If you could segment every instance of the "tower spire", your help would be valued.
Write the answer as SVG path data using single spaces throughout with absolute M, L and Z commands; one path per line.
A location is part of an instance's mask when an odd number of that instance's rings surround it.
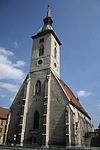
M 49 4 L 48 6 L 46 14 L 46 17 L 43 19 L 44 23 L 44 24 L 41 30 L 39 31 L 42 32 L 46 30 L 53 30 L 52 25 L 53 21 L 51 17 L 51 9 Z

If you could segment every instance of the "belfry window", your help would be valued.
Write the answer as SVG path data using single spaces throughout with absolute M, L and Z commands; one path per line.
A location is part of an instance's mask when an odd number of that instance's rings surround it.
M 40 112 L 36 111 L 34 113 L 34 124 L 33 128 L 35 129 L 39 129 L 39 113 Z
M 39 79 L 36 83 L 35 90 L 35 94 L 40 94 L 41 92 L 41 83 Z
M 43 56 L 44 54 L 44 45 L 42 45 L 44 44 L 40 45 L 39 54 L 39 56 Z
M 39 40 L 39 43 L 43 43 L 44 42 L 44 38 L 43 38 Z
M 57 50 L 55 46 L 54 51 L 54 57 L 56 60 L 57 56 Z

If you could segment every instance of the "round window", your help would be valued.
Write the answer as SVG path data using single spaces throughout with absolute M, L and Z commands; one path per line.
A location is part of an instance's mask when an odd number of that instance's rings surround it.
M 42 64 L 42 62 L 44 61 L 40 60 L 39 59 L 38 64 Z

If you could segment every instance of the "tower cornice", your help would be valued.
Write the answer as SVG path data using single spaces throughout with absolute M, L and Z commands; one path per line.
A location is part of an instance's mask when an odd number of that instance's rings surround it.
M 40 32 L 37 34 L 33 36 L 32 35 L 32 39 L 38 38 L 47 34 L 53 34 L 53 35 L 57 41 L 60 46 L 61 44 L 61 43 L 56 34 L 53 30 L 46 30 L 42 32 Z

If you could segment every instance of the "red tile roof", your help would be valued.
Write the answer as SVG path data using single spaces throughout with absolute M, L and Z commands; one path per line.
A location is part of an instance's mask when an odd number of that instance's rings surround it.
M 9 109 L 0 107 L 0 119 L 5 119 L 6 121 L 7 117 L 8 113 L 9 113 Z
M 68 96 L 70 100 L 72 105 L 73 105 L 78 109 L 84 114 L 90 118 L 88 114 L 82 106 L 79 101 L 75 96 L 69 87 L 65 84 L 63 80 L 59 79 L 60 83 L 62 86 L 64 90 Z

